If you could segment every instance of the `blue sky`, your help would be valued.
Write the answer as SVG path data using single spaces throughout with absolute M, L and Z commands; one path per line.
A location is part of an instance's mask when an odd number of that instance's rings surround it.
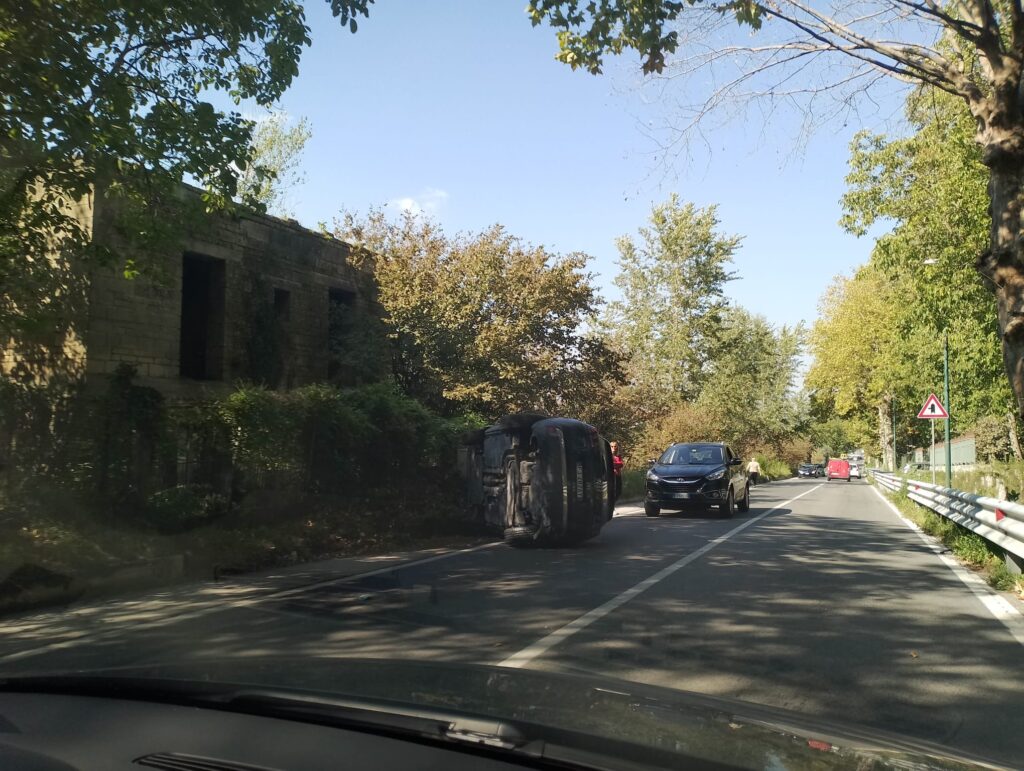
M 304 53 L 299 75 L 281 102 L 287 113 L 309 117 L 314 132 L 303 157 L 304 185 L 290 194 L 290 204 L 303 224 L 330 221 L 342 209 L 358 212 L 379 204 L 420 206 L 450 230 L 480 230 L 497 221 L 524 239 L 560 252 L 581 251 L 591 254 L 602 295 L 614 298 L 615 238 L 642 225 L 652 205 L 675 193 L 702 206 L 717 202 L 723 230 L 746 237 L 734 263 L 741 278 L 728 288 L 734 301 L 780 325 L 813 320 L 818 298 L 833 276 L 865 261 L 872 241 L 845 235 L 837 225 L 850 136 L 862 125 L 830 126 L 814 135 L 803 153 L 793 156 L 793 123 L 745 125 L 736 121 L 710 135 L 710 148 L 694 146 L 692 159 L 666 165 L 643 128 L 664 118 L 670 109 L 643 87 L 633 59 L 615 62 L 598 78 L 555 63 L 556 40 L 551 28 L 530 26 L 521 0 L 379 0 L 355 35 L 341 28 L 324 1 L 310 0 L 306 9 L 314 45 Z M 882 115 L 891 115 L 897 102 L 889 100 Z M 880 120 L 862 126 L 875 130 L 884 128 Z

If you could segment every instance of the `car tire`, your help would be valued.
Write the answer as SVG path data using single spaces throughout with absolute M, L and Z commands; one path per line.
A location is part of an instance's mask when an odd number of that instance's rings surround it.
M 728 491 L 726 501 L 720 504 L 719 505 L 719 517 L 728 519 L 734 517 L 735 507 L 735 502 L 732 490 Z
M 648 503 L 644 503 L 644 508 L 645 516 L 650 517 L 656 517 L 660 516 L 660 507 Z
M 741 503 L 737 503 L 737 510 L 742 513 L 747 513 L 750 509 L 750 486 L 746 484 L 745 489 L 745 493 Z
M 504 530 L 504 542 L 510 546 L 517 548 L 525 548 L 537 545 L 536 532 L 534 528 L 523 526 L 516 526 Z

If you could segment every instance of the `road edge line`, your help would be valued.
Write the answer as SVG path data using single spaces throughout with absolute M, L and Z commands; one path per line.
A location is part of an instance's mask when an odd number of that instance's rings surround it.
M 742 523 L 737 527 L 713 539 L 695 551 L 688 554 L 597 607 L 580 616 L 500 662 L 497 666 L 512 668 L 522 668 L 554 647 L 617 609 L 659 582 L 695 561 L 721 544 L 775 512 L 786 507 L 798 499 L 823 487 L 823 482 L 814 487 Z
M 929 549 L 948 567 L 981 603 L 995 619 L 1002 623 L 1018 643 L 1024 646 L 1024 614 L 976 574 L 972 572 L 946 553 L 943 547 L 931 536 L 926 533 L 915 523 L 903 515 L 895 504 L 884 495 L 876 486 L 872 484 L 872 489 L 882 501 L 907 527 L 915 532 Z

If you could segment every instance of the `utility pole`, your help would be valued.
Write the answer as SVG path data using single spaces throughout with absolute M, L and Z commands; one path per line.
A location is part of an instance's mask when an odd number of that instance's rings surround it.
M 944 406 L 948 416 L 945 420 L 945 451 L 946 473 L 946 487 L 952 488 L 951 461 L 951 444 L 950 427 L 952 410 L 950 400 L 949 361 L 948 330 L 944 331 Z

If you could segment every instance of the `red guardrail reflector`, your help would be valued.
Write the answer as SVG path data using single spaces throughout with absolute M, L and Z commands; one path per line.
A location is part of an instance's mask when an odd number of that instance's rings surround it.
M 995 512 L 995 517 L 997 522 L 1005 518 L 1005 513 L 1000 509 L 996 507 Z

